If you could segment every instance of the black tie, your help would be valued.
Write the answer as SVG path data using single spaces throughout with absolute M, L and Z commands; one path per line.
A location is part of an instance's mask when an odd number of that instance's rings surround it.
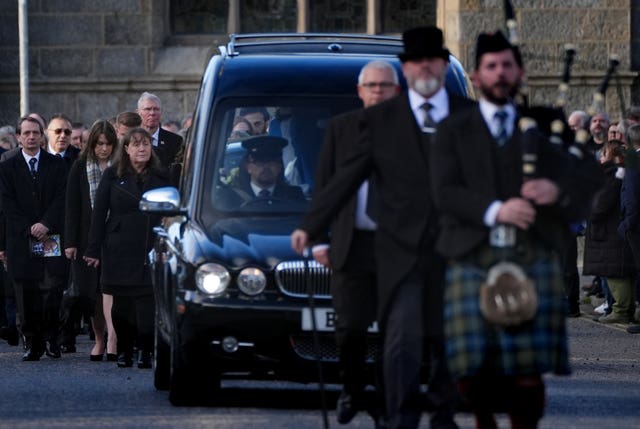
M 506 111 L 502 110 L 498 110 L 494 115 L 498 122 L 498 126 L 495 137 L 499 145 L 502 146 L 507 142 L 508 138 L 507 130 L 506 126 L 506 122 L 508 115 Z
M 266 189 L 263 189 L 259 191 L 258 196 L 261 197 L 269 197 L 270 195 L 270 191 Z
M 430 113 L 434 106 L 428 102 L 422 105 L 421 107 L 425 112 L 425 119 L 423 123 L 423 132 L 428 133 L 434 133 L 435 131 L 436 123 Z
M 31 158 L 29 161 L 31 175 L 34 180 L 37 179 L 37 172 L 36 167 L 37 159 L 35 158 Z

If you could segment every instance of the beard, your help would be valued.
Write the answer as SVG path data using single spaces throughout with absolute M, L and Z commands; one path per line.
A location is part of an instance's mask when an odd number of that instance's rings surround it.
M 413 89 L 417 92 L 424 97 L 428 98 L 434 94 L 439 90 L 442 85 L 443 79 L 439 79 L 435 77 L 425 79 L 416 79 L 413 84 Z
M 517 93 L 519 85 L 511 85 L 506 82 L 502 81 L 491 85 L 487 85 L 481 84 L 479 88 L 485 99 L 496 105 L 504 105 L 512 101 Z

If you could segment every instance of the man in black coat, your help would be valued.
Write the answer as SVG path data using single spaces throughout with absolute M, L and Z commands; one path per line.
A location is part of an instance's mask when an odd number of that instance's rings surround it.
M 9 275 L 14 279 L 21 330 L 25 340 L 26 350 L 22 360 L 29 361 L 39 360 L 46 348 L 47 355 L 54 358 L 60 358 L 60 351 L 56 339 L 59 323 L 58 318 L 61 298 L 66 278 L 67 265 L 63 255 L 44 257 L 34 251 L 38 242 L 42 243 L 52 235 L 60 235 L 64 226 L 64 206 L 66 179 L 66 166 L 62 160 L 39 148 L 44 131 L 42 125 L 34 118 L 22 117 L 18 124 L 17 131 L 22 148 L 20 154 L 12 157 L 0 164 L 0 181 L 3 211 L 6 217 L 6 250 L 0 251 L 0 258 L 5 258 Z
M 448 366 L 461 392 L 474 412 L 477 428 L 496 428 L 493 412 L 508 412 L 513 427 L 536 427 L 544 408 L 544 384 L 541 374 L 547 371 L 565 375 L 569 372 L 562 273 L 559 260 L 572 236 L 568 222 L 584 216 L 593 194 L 603 181 L 595 159 L 587 155 L 575 158 L 534 131 L 525 133 L 516 127 L 521 111 L 513 102 L 524 74 L 520 52 L 499 32 L 492 34 L 481 34 L 478 40 L 473 81 L 481 96 L 478 104 L 456 112 L 439 124 L 430 162 L 432 194 L 441 215 L 441 228 L 435 249 L 448 260 L 445 300 L 445 334 Z M 513 285 L 514 281 L 504 281 L 505 267 L 512 278 L 524 278 L 534 283 L 537 300 L 533 316 L 526 312 L 522 319 L 501 325 L 500 312 L 487 310 L 493 302 L 499 311 L 507 301 L 510 311 L 519 293 L 497 295 L 491 300 L 481 299 L 491 294 L 491 286 Z M 539 129 L 549 129 L 545 119 L 554 116 L 550 109 L 530 109 L 539 115 Z M 518 281 L 521 292 L 528 282 Z
M 155 95 L 145 91 L 139 98 L 136 111 L 142 119 L 141 126 L 150 133 L 153 139 L 153 147 L 154 151 L 160 160 L 162 165 L 165 169 L 169 170 L 174 163 L 179 162 L 176 158 L 179 153 L 183 143 L 183 137 L 161 128 L 161 123 L 162 107 L 160 99 Z
M 330 237 L 313 246 L 313 256 L 316 261 L 332 269 L 331 284 L 331 293 L 336 316 L 336 340 L 340 362 L 341 380 L 344 385 L 336 407 L 338 423 L 347 424 L 364 405 L 362 395 L 366 384 L 365 367 L 368 328 L 376 319 L 377 294 L 375 256 L 373 251 L 376 225 L 366 213 L 366 205 L 368 190 L 368 180 L 360 186 L 357 195 L 353 195 L 331 222 Z M 339 165 L 353 153 L 358 139 L 361 109 L 332 118 L 328 123 L 318 164 L 315 183 L 317 193 L 330 181 Z M 397 72 L 389 62 L 376 60 L 364 66 L 359 74 L 357 91 L 365 109 L 398 95 L 400 88 Z
M 67 167 L 67 170 L 69 170 L 74 161 L 78 158 L 80 151 L 77 147 L 71 145 L 71 139 L 72 129 L 71 120 L 63 114 L 59 113 L 60 114 L 54 114 L 50 120 L 46 130 L 47 138 L 47 151 L 52 154 L 62 157 Z
M 443 263 L 434 252 L 433 244 L 437 218 L 430 195 L 428 160 L 434 125 L 450 113 L 470 102 L 448 94 L 443 85 L 450 52 L 443 47 L 443 33 L 433 26 L 410 29 L 403 34 L 404 50 L 400 57 L 409 88 L 407 93 L 364 110 L 359 126 L 361 131 L 355 152 L 340 165 L 332 179 L 313 200 L 311 209 L 300 227 L 292 236 L 292 247 L 301 254 L 309 242 L 326 230 L 332 219 L 365 179 L 371 178 L 378 204 L 373 209 L 377 225 L 375 250 L 378 269 L 379 319 L 384 335 L 383 374 L 387 417 L 391 427 L 418 427 L 422 406 L 418 398 L 424 341 L 426 340 L 433 355 L 431 364 L 433 369 L 429 385 L 429 394 L 436 410 L 431 417 L 431 428 L 456 428 L 453 418 L 454 390 L 443 361 L 442 301 L 442 283 Z

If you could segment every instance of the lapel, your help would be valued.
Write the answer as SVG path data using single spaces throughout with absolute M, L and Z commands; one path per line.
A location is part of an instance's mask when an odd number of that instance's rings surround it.
M 408 142 L 406 150 L 410 158 L 419 159 L 426 165 L 428 164 L 428 146 L 430 142 L 429 137 L 422 132 L 417 123 L 409 102 L 408 93 L 406 92 L 394 99 L 398 102 L 392 106 L 392 112 L 395 108 L 400 114 L 397 128 L 394 127 L 394 131 L 403 130 L 401 135 L 404 140 Z
M 487 188 L 495 191 L 495 166 L 493 154 L 494 150 L 494 139 L 477 105 L 471 111 L 469 121 L 469 129 L 476 130 L 475 135 L 478 137 L 469 142 L 467 138 L 462 138 L 461 142 L 465 147 L 460 149 L 466 154 L 467 162 L 473 169 L 474 173 L 469 176 L 473 179 L 483 179 L 478 182 L 487 184 Z

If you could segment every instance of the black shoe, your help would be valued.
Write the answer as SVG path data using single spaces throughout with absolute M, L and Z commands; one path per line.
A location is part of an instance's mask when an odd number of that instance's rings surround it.
M 342 391 L 338 399 L 336 406 L 336 410 L 337 420 L 339 424 L 348 424 L 354 417 L 358 412 L 353 396 Z
M 133 365 L 132 353 L 121 352 L 123 353 L 118 353 L 117 360 L 117 366 L 121 368 L 132 367 Z
M 61 350 L 56 341 L 48 341 L 45 350 L 45 352 L 48 357 L 56 359 L 61 358 Z
M 36 351 L 32 348 L 27 348 L 27 349 L 22 358 L 22 361 L 39 361 L 40 359 L 40 353 Z
M 64 344 L 60 346 L 60 351 L 63 353 L 75 353 L 76 351 L 76 346 L 74 345 L 66 345 Z
M 640 333 L 640 324 L 634 324 L 627 327 L 626 331 L 631 334 L 636 334 Z
M 101 362 L 103 359 L 103 354 L 96 355 L 90 354 L 90 361 L 95 362 Z
M 151 353 L 143 350 L 138 351 L 138 359 L 137 364 L 138 368 L 143 369 L 147 369 L 152 368 L 152 364 Z
M 116 362 L 117 360 L 118 355 L 117 354 L 107 353 L 106 356 L 106 360 L 112 362 Z

